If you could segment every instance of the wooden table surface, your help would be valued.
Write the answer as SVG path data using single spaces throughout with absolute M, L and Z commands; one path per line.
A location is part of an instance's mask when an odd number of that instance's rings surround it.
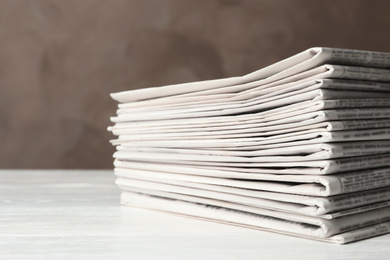
M 346 245 L 335 245 L 243 228 L 198 220 L 157 212 L 120 206 L 119 201 L 120 190 L 114 185 L 114 176 L 111 170 L 0 170 L 0 259 L 143 259 L 180 259 L 184 260 L 195 259 L 330 259 L 390 259 L 390 234 Z

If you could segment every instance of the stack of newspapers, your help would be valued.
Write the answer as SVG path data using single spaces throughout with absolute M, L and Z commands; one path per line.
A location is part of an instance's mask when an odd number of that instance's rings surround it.
M 390 232 L 390 53 L 327 48 L 313 48 L 245 76 L 112 93 L 112 98 L 119 102 L 117 113 L 112 119 L 113 125 L 108 128 L 117 138 L 111 141 L 117 150 L 114 154 L 116 182 L 122 190 L 121 203 L 125 205 L 163 211 L 218 222 L 341 244 L 376 236 Z

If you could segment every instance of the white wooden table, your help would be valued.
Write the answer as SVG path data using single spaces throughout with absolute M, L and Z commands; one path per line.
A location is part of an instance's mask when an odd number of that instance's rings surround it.
M 0 178 L 0 259 L 141 259 L 179 259 L 183 260 L 196 259 L 327 259 L 390 259 L 390 234 L 346 245 L 335 245 L 243 228 L 191 219 L 153 211 L 122 207 L 118 204 L 120 191 L 114 184 L 113 171 L 52 170 L 1 170 Z

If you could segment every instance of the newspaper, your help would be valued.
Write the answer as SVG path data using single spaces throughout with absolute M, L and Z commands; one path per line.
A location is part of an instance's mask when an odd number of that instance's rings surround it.
M 121 200 L 122 204 L 130 206 L 157 210 L 203 219 L 274 232 L 323 241 L 343 244 L 390 232 L 389 207 L 357 214 L 353 216 L 346 216 L 332 220 L 301 218 L 303 217 L 295 218 L 290 214 L 288 220 L 286 215 L 275 214 L 271 211 L 259 210 L 258 213 L 253 213 L 242 210 L 237 210 L 224 207 L 178 200 L 135 193 L 126 191 L 122 193 Z
M 189 127 L 184 126 L 176 128 L 175 126 L 161 127 L 118 127 L 109 127 L 109 129 L 115 135 L 125 136 L 123 135 L 139 136 L 141 132 L 144 135 L 148 135 L 146 140 L 151 140 L 154 134 L 159 134 L 160 137 L 164 135 L 170 134 L 174 136 L 186 135 L 199 136 L 205 135 L 205 133 L 212 134 L 218 134 L 218 136 L 238 134 L 252 133 L 252 136 L 263 136 L 267 137 L 290 133 L 294 133 L 302 131 L 314 129 L 321 132 L 327 132 L 368 129 L 389 128 L 390 126 L 390 119 L 368 119 L 364 120 L 348 120 L 336 121 L 322 122 L 310 124 L 305 124 L 304 121 L 282 125 L 266 126 L 261 127 L 256 124 L 241 125 L 241 124 L 236 125 L 209 127 L 205 126 Z M 137 142 L 137 145 L 147 145 L 147 143 Z M 124 142 L 124 144 L 129 144 L 128 142 Z M 168 145 L 173 142 L 169 142 Z
M 234 125 L 241 125 L 241 126 L 249 124 L 248 129 L 252 124 L 256 124 L 257 127 L 272 127 L 275 129 L 286 128 L 286 124 L 294 124 L 294 126 L 298 126 L 314 124 L 321 122 L 325 122 L 347 120 L 359 120 L 386 119 L 390 118 L 390 113 L 388 109 L 384 107 L 379 107 L 375 108 L 363 108 L 331 109 L 323 110 L 320 108 L 315 111 L 310 108 L 308 112 L 304 109 L 288 110 L 284 113 L 278 113 L 274 115 L 258 113 L 241 116 L 231 116 L 219 117 L 201 118 L 193 120 L 185 119 L 171 120 L 174 121 L 167 125 L 186 125 L 190 128 L 192 124 L 206 124 L 211 127 L 213 126 Z M 166 125 L 165 119 L 162 122 L 156 121 L 151 124 L 150 127 L 159 127 L 159 124 Z M 118 118 L 113 118 L 113 121 L 122 122 L 126 122 L 126 117 Z M 135 127 L 142 124 L 134 124 Z
M 114 153 L 113 157 L 118 159 L 129 160 L 127 159 L 142 160 L 169 161 L 181 160 L 185 161 L 238 162 L 246 163 L 263 162 L 289 162 L 293 161 L 297 162 L 315 160 L 338 158 L 379 154 L 390 153 L 390 140 L 380 140 L 378 141 L 365 141 L 345 142 L 325 143 L 301 145 L 266 149 L 262 150 L 254 150 L 247 153 L 245 157 L 238 151 L 210 150 L 182 149 L 178 148 L 174 149 L 164 148 L 129 148 L 125 150 L 119 150 Z M 240 144 L 239 139 L 237 143 L 230 142 L 226 145 L 246 146 L 246 142 Z M 222 144 L 219 148 L 223 148 Z
M 375 155 L 351 157 L 334 159 L 320 160 L 281 162 L 276 161 L 274 162 L 241 163 L 233 162 L 211 162 L 175 160 L 169 161 L 143 160 L 138 160 L 135 158 L 128 160 L 115 160 L 115 164 L 122 163 L 141 163 L 143 164 L 152 162 L 158 164 L 164 164 L 184 166 L 188 166 L 192 168 L 222 169 L 226 169 L 236 171 L 252 173 L 262 173 L 285 174 L 300 174 L 321 175 L 332 174 L 337 172 L 350 171 L 380 167 L 389 165 L 389 154 L 378 154 L 380 155 Z
M 199 82 L 180 84 L 163 87 L 141 89 L 134 91 L 127 91 L 111 94 L 112 98 L 122 103 L 157 98 L 167 96 L 171 96 L 188 93 L 195 93 L 200 91 L 213 89 L 216 90 L 220 88 L 242 84 L 255 81 L 261 81 L 256 84 L 264 84 L 285 78 L 311 69 L 325 63 L 334 64 L 339 64 L 377 68 L 389 67 L 390 61 L 390 54 L 384 53 L 365 51 L 326 48 L 318 47 L 309 49 L 291 57 L 259 70 L 241 77 L 236 77 L 224 79 L 211 80 Z
M 385 82 L 348 80 L 336 79 L 323 79 L 309 80 L 305 79 L 300 83 L 294 82 L 287 84 L 278 85 L 269 89 L 264 87 L 260 90 L 249 90 L 243 93 L 211 95 L 203 96 L 200 98 L 196 96 L 194 97 L 176 97 L 175 99 L 169 98 L 155 99 L 146 101 L 126 103 L 122 103 L 118 105 L 119 109 L 132 109 L 131 111 L 136 112 L 148 110 L 149 111 L 161 109 L 172 108 L 183 106 L 194 106 L 215 104 L 235 101 L 252 100 L 252 101 L 261 98 L 269 98 L 273 96 L 277 96 L 294 92 L 299 93 L 303 89 L 311 90 L 322 89 L 330 89 L 351 91 L 372 92 L 390 92 L 390 84 Z
M 333 98 L 341 99 L 374 98 L 380 98 L 389 97 L 390 93 L 386 92 L 377 92 L 377 85 L 388 88 L 389 83 L 378 82 L 376 85 L 371 85 L 364 82 L 353 82 L 348 84 L 346 80 L 342 82 L 339 80 L 330 79 L 328 80 L 310 80 L 300 84 L 293 82 L 278 86 L 274 91 L 267 88 L 261 91 L 257 91 L 242 95 L 237 94 L 230 99 L 213 99 L 209 96 L 203 97 L 194 97 L 194 102 L 189 102 L 179 103 L 171 101 L 164 105 L 159 102 L 155 105 L 150 107 L 139 106 L 134 108 L 137 103 L 128 103 L 119 105 L 118 114 L 133 113 L 141 113 L 149 116 L 153 113 L 161 112 L 162 109 L 170 113 L 184 113 L 215 110 L 225 110 L 224 113 L 233 112 L 243 112 L 253 110 L 262 110 L 266 111 L 273 108 L 308 100 L 332 99 Z M 155 100 L 156 102 L 162 100 Z
M 200 107 L 208 108 L 211 106 L 233 104 L 238 104 L 271 100 L 276 97 L 290 96 L 293 94 L 299 94 L 308 91 L 332 89 L 340 91 L 343 90 L 350 93 L 355 92 L 359 93 L 362 92 L 380 93 L 389 92 L 389 83 L 382 82 L 359 81 L 328 79 L 305 79 L 298 82 L 293 81 L 286 84 L 277 85 L 273 87 L 268 87 L 266 86 L 259 90 L 252 89 L 244 93 L 239 93 L 229 94 L 231 97 L 226 97 L 227 94 L 221 94 L 221 96 L 210 95 L 178 98 L 172 99 L 162 99 L 150 100 L 146 105 L 145 102 L 138 102 L 119 104 L 119 113 L 128 112 L 133 112 L 156 111 L 163 109 L 166 110 L 178 109 L 184 107 L 189 107 L 193 108 Z
M 225 132 L 232 130 L 223 128 L 220 131 L 226 130 L 222 134 L 250 133 L 254 132 L 259 135 L 267 135 L 275 131 L 280 131 L 285 134 L 289 128 L 293 131 L 290 132 L 299 131 L 303 126 L 306 130 L 319 125 L 326 126 L 327 130 L 335 130 L 362 129 L 370 127 L 382 128 L 387 126 L 390 115 L 390 111 L 386 108 L 363 108 L 361 109 L 343 109 L 318 111 L 302 114 L 291 112 L 275 117 L 268 117 L 265 121 L 259 118 L 249 122 L 248 124 L 244 125 L 247 121 L 240 121 L 236 123 L 241 127 L 232 132 Z M 134 134 L 127 129 L 123 129 L 117 134 L 121 134 L 118 139 L 111 141 L 116 145 L 128 141 L 135 141 L 139 139 L 148 141 L 153 140 L 153 133 L 143 132 L 138 134 Z M 212 131 L 205 129 L 200 129 L 197 135 L 203 135 L 207 133 L 219 134 L 219 131 Z M 158 135 L 158 129 L 156 134 L 158 140 L 163 141 L 161 137 L 170 133 L 161 133 Z M 196 135 L 192 131 L 186 135 Z M 143 134 L 148 136 L 142 139 Z M 178 136 L 183 135 L 179 131 Z M 202 136 L 201 139 L 208 139 Z M 171 137 L 175 138 L 175 134 Z
M 194 188 L 127 178 L 118 178 L 116 184 L 123 190 L 164 197 L 175 199 L 204 203 L 205 199 L 209 199 L 207 204 L 216 205 L 221 201 L 244 205 L 247 207 L 252 207 L 278 211 L 307 216 L 318 217 L 325 219 L 331 219 L 386 207 L 390 206 L 390 190 L 386 188 L 340 195 L 331 197 L 320 197 L 296 195 L 272 192 L 248 190 L 228 187 L 220 187 L 224 191 L 217 190 Z M 203 185 L 207 188 L 209 185 Z M 196 200 L 200 198 L 202 201 Z
M 387 95 L 377 92 L 361 92 L 345 90 L 333 90 L 327 89 L 313 90 L 303 89 L 301 93 L 289 93 L 269 98 L 264 98 L 259 100 L 240 102 L 230 102 L 219 105 L 217 104 L 186 106 L 171 108 L 166 108 L 163 110 L 170 114 L 186 114 L 182 116 L 188 117 L 188 114 L 195 113 L 206 113 L 207 111 L 222 110 L 228 114 L 245 113 L 255 111 L 268 110 L 277 107 L 294 104 L 305 101 L 314 101 L 322 99 L 329 100 L 336 98 L 340 99 L 363 99 L 383 99 Z M 371 104 L 366 104 L 369 100 L 362 100 L 360 104 L 355 102 L 355 104 L 351 102 L 350 107 L 358 105 L 364 105 L 367 107 L 372 106 L 376 107 L 380 105 L 373 102 L 375 100 L 371 100 Z M 118 109 L 117 114 L 134 113 L 131 109 Z M 329 102 L 328 103 L 327 107 L 332 108 L 337 106 L 341 107 L 340 101 L 333 104 Z M 161 113 L 161 107 L 160 110 L 156 109 L 148 113 Z M 382 106 L 388 105 L 389 99 L 383 101 Z M 145 115 L 145 112 L 137 112 L 143 115 Z
M 359 210 L 355 209 L 351 209 L 348 214 L 344 214 L 341 211 L 337 218 L 333 218 L 331 214 L 320 216 L 318 217 L 292 213 L 292 212 L 276 210 L 275 209 L 271 210 L 255 205 L 250 204 L 251 199 L 245 203 L 239 202 L 240 203 L 234 203 L 235 198 L 240 196 L 231 196 L 233 199 L 228 201 L 215 199 L 208 197 L 201 197 L 161 191 L 155 189 L 151 190 L 134 188 L 121 184 L 126 181 L 119 178 L 118 183 L 121 188 L 126 191 L 135 192 L 149 195 L 158 196 L 166 198 L 205 204 L 214 206 L 218 206 L 258 214 L 270 216 L 290 220 L 303 222 L 306 224 L 313 224 L 322 225 L 330 223 L 333 224 L 343 218 L 344 220 L 347 215 L 350 220 L 356 217 L 357 214 L 362 215 L 362 213 L 373 213 L 370 211 L 379 211 L 388 208 L 390 204 L 388 201 L 386 202 L 375 204 L 371 204 L 366 207 L 360 207 Z M 337 233 L 341 230 L 336 230 L 331 232 Z M 259 199 L 255 200 L 259 202 Z M 330 218 L 324 217 L 329 216 Z M 240 199 L 236 200 L 240 201 Z
M 390 185 L 390 167 L 363 170 L 329 175 L 288 175 L 258 174 L 248 179 L 242 179 L 246 176 L 242 175 L 241 179 L 233 179 L 225 177 L 222 175 L 210 177 L 199 174 L 198 175 L 178 174 L 174 173 L 140 170 L 123 169 L 119 168 L 115 169 L 116 173 L 124 177 L 148 181 L 152 181 L 169 184 L 176 184 L 181 186 L 192 187 L 198 183 L 216 186 L 224 186 L 255 190 L 270 191 L 292 194 L 319 196 L 328 196 L 385 187 Z
M 124 143 L 118 147 L 118 150 L 126 150 L 126 148 L 137 147 L 138 142 L 144 140 L 148 140 L 149 146 L 162 148 L 167 147 L 193 147 L 194 140 L 199 140 L 206 141 L 201 145 L 204 147 L 212 147 L 213 141 L 223 143 L 228 143 L 234 146 L 234 143 L 240 143 L 240 146 L 256 146 L 251 150 L 260 150 L 280 147 L 309 144 L 314 143 L 352 141 L 377 140 L 386 140 L 390 134 L 390 128 L 370 129 L 365 129 L 346 131 L 329 131 L 321 129 L 311 129 L 269 136 L 262 133 L 253 132 L 245 133 L 226 133 L 192 132 L 188 133 L 148 134 L 143 133 L 130 135 L 123 135 L 119 138 L 126 138 L 126 141 L 138 141 L 137 143 L 129 142 Z M 224 154 L 231 154 L 238 155 L 249 152 L 240 151 L 220 152 Z M 165 140 L 169 140 L 172 142 L 160 142 Z M 179 141 L 178 145 L 174 141 Z M 146 145 L 144 142 L 141 147 Z M 205 146 L 208 142 L 209 146 Z
M 275 162 L 253 163 L 225 163 L 221 164 L 203 163 L 198 164 L 189 161 L 178 163 L 181 161 L 175 161 L 172 163 L 152 161 L 114 160 L 114 166 L 118 168 L 125 168 L 168 172 L 186 174 L 198 174 L 208 176 L 219 176 L 221 170 L 228 178 L 239 178 L 250 179 L 251 175 L 262 174 L 286 174 L 290 175 L 294 174 L 305 175 L 323 175 L 374 168 L 390 166 L 390 154 L 382 154 L 347 158 L 294 162 Z
M 338 99 L 379 98 L 390 97 L 390 93 L 367 92 L 346 90 L 320 89 L 309 90 L 313 87 L 301 89 L 299 91 L 289 92 L 282 94 L 269 97 L 261 96 L 252 100 L 238 101 L 215 103 L 200 105 L 199 104 L 191 106 L 187 104 L 181 106 L 165 108 L 166 109 L 157 108 L 150 110 L 144 109 L 140 112 L 139 109 L 127 108 L 119 108 L 117 117 L 112 118 L 114 122 L 123 119 L 130 121 L 138 121 L 183 118 L 212 117 L 227 115 L 245 114 L 251 112 L 267 111 L 269 113 L 273 113 L 271 109 L 299 102 L 308 101 L 313 101 L 323 99 L 327 99 L 327 100 L 338 97 Z M 202 96 L 197 98 L 203 100 Z

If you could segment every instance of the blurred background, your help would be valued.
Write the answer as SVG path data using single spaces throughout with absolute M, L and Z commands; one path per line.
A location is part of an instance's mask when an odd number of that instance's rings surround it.
M 0 168 L 112 168 L 112 155 L 114 148 L 108 143 L 112 136 L 106 129 L 110 124 L 109 117 L 115 115 L 116 103 L 108 96 L 111 92 L 185 82 L 243 75 L 314 46 L 336 47 L 390 52 L 390 0 L 337 0 L 330 1 L 308 0 L 135 0 L 0 0 Z

